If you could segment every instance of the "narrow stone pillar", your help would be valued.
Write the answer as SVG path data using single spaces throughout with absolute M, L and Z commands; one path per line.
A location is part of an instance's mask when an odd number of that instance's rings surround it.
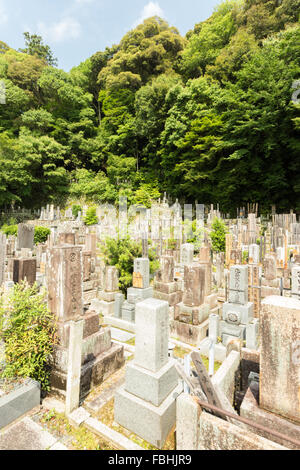
M 68 359 L 67 388 L 66 386 L 66 398 L 65 411 L 66 415 L 70 414 L 73 411 L 79 406 L 80 386 L 81 363 L 83 332 L 84 320 L 80 320 L 78 321 L 70 321 L 70 334 L 69 338 Z

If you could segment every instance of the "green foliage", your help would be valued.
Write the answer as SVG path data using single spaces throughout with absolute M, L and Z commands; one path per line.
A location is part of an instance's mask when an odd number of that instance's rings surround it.
M 35 34 L 31 34 L 25 31 L 24 36 L 26 48 L 24 49 L 20 49 L 20 52 L 39 57 L 40 59 L 45 60 L 46 64 L 54 66 L 57 65 L 57 59 L 55 59 L 49 46 L 43 44 L 43 40 L 42 37 Z
M 202 244 L 202 242 L 204 235 L 204 229 L 201 227 L 197 226 L 197 220 L 195 219 L 192 221 L 184 221 L 184 230 L 187 236 L 187 238 L 186 242 L 188 243 L 192 243 L 196 252 L 199 251 Z
M 142 248 L 141 243 L 133 240 L 128 235 L 126 238 L 120 239 L 107 238 L 101 246 L 101 252 L 107 265 L 116 266 L 119 272 L 119 288 L 125 295 L 128 287 L 132 286 L 132 278 L 134 266 L 134 259 L 142 256 Z M 159 263 L 156 257 L 154 250 L 149 248 L 150 273 L 153 274 L 159 269 Z
M 143 183 L 139 188 L 134 194 L 133 203 L 137 205 L 141 205 L 145 207 L 150 208 L 152 204 L 153 201 L 158 199 L 159 198 L 161 193 L 160 192 L 157 186 L 157 183 L 149 184 Z
M 34 235 L 34 242 L 36 245 L 40 243 L 44 243 L 46 242 L 49 235 L 50 235 L 51 231 L 49 228 L 41 226 L 35 226 Z
M 8 236 L 17 236 L 18 228 L 18 226 L 16 225 L 9 225 L 5 224 L 1 227 L 1 231 L 7 235 Z
M 4 370 L 0 373 L 2 377 L 10 378 L 17 377 L 29 377 L 40 382 L 42 390 L 49 390 L 49 362 L 55 340 L 55 325 L 53 320 L 53 316 L 47 309 L 47 305 L 45 301 L 45 293 L 38 293 L 37 286 L 29 287 L 26 283 L 15 284 L 14 289 L 8 294 L 1 291 L 0 296 L 0 336 L 5 344 L 5 365 Z
M 243 264 L 247 264 L 249 260 L 249 252 L 247 251 L 243 251 L 242 254 L 242 262 Z
M 96 206 L 92 206 L 87 209 L 85 218 L 84 219 L 84 223 L 87 225 L 93 225 L 98 223 L 98 219 L 96 215 Z
M 121 195 L 126 195 L 130 204 L 148 204 L 166 190 L 171 197 L 187 202 L 218 203 L 224 212 L 251 202 L 259 203 L 261 212 L 267 212 L 274 202 L 279 210 L 300 209 L 299 160 L 300 107 L 291 100 L 293 83 L 300 78 L 300 30 L 299 25 L 300 0 L 225 0 L 215 10 L 210 18 L 198 24 L 183 38 L 176 29 L 159 17 L 149 18 L 125 35 L 119 44 L 97 52 L 68 73 L 53 67 L 55 60 L 50 49 L 39 36 L 25 33 L 26 48 L 19 53 L 0 41 L 0 80 L 5 82 L 6 106 L 0 105 L 0 208 L 16 203 L 26 208 L 54 203 L 63 205 L 67 199 L 90 203 L 116 203 Z
M 210 236 L 212 243 L 212 248 L 214 252 L 225 252 L 226 237 L 227 229 L 225 224 L 222 219 L 215 218 L 212 224 L 211 229 Z
M 74 218 L 77 218 L 78 217 L 78 213 L 83 211 L 82 210 L 82 209 L 80 205 L 74 204 L 72 207 L 72 214 Z

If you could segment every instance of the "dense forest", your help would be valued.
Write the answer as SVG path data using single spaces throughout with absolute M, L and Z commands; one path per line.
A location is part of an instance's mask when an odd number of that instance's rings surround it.
M 57 68 L 53 53 L 40 36 L 24 33 L 25 47 L 17 52 L 0 40 L 0 80 L 5 83 L 6 104 L 0 104 L 0 207 L 6 207 L 12 203 L 26 207 L 39 207 L 47 203 L 63 204 L 67 199 L 115 203 L 121 194 L 127 196 L 130 203 L 144 202 L 159 197 L 165 190 L 172 198 L 187 202 L 220 203 L 221 209 L 228 210 L 249 202 L 257 202 L 264 208 L 276 203 L 278 210 L 300 209 L 300 106 L 292 99 L 294 82 L 300 79 L 300 29 L 299 24 L 300 0 L 229 0 L 220 4 L 209 19 L 196 25 L 185 37 L 161 18 L 153 17 L 126 34 L 119 44 L 98 52 L 68 73 Z

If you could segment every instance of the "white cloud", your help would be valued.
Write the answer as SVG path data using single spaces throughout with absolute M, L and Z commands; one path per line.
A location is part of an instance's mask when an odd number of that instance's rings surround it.
M 8 19 L 8 15 L 6 13 L 4 3 L 0 0 L 0 24 L 2 24 L 6 23 Z
M 43 37 L 43 39 L 52 41 L 53 42 L 61 42 L 65 40 L 71 39 L 75 39 L 80 36 L 81 32 L 81 26 L 79 22 L 75 19 L 71 17 L 63 19 L 60 21 L 51 25 L 46 25 L 45 23 L 41 22 L 38 23 L 38 28 L 39 32 Z
M 146 19 L 155 16 L 164 17 L 164 13 L 158 2 L 154 2 L 150 1 L 143 9 L 140 16 L 133 26 L 135 27 Z

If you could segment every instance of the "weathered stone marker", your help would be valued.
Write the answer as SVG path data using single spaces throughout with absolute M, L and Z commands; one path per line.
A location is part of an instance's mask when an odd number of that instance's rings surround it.
M 69 344 L 68 355 L 68 371 L 67 376 L 66 397 L 65 410 L 67 416 L 69 414 L 79 406 L 80 390 L 81 362 L 81 357 L 83 334 L 84 320 L 80 320 L 75 322 L 73 321 L 70 322 Z
M 34 230 L 35 232 L 34 226 L 22 223 L 18 225 L 17 245 L 17 249 L 21 251 L 21 248 L 28 248 L 32 250 L 34 245 Z
M 175 423 L 175 416 L 176 410 L 175 401 L 178 394 L 182 390 L 174 364 L 174 359 L 168 357 L 168 333 L 169 307 L 167 302 L 151 298 L 136 304 L 136 335 L 135 360 L 127 365 L 126 372 L 125 385 L 118 390 L 115 396 L 115 421 L 127 429 L 135 433 L 158 448 L 162 447 L 168 435 Z
M 26 280 L 31 287 L 35 282 L 36 280 L 36 258 L 20 259 L 17 258 L 12 260 L 13 264 L 13 280 L 15 283 L 19 283 Z
M 5 267 L 6 249 L 6 237 L 4 233 L 0 232 L 0 286 L 2 285 L 5 279 Z
M 261 351 L 260 358 L 260 406 L 265 409 L 282 416 L 295 422 L 300 423 L 300 301 L 295 299 L 278 296 L 270 296 L 262 301 L 260 324 Z

